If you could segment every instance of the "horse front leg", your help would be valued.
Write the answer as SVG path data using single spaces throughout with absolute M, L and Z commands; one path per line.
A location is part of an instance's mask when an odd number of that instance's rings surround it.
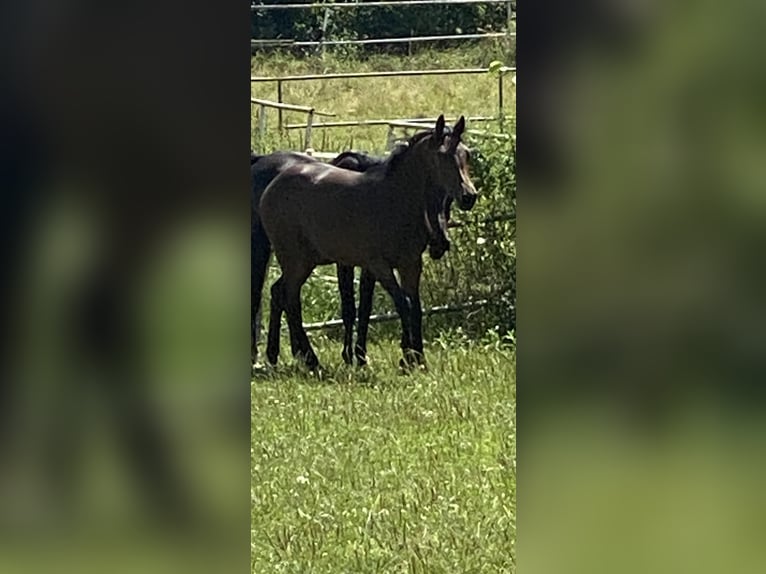
M 356 311 L 355 306 L 353 278 L 354 280 L 354 268 L 337 264 L 337 275 L 341 301 L 341 314 L 344 327 L 344 340 L 342 354 L 342 358 L 346 364 L 352 364 L 353 360 L 352 346 L 353 344 L 353 334 L 354 320 Z
M 393 299 L 397 312 L 400 316 L 402 327 L 402 336 L 401 345 L 406 362 L 399 363 L 405 368 L 410 361 L 412 346 L 412 316 L 410 299 L 399 285 L 396 280 L 391 267 L 382 265 L 375 267 L 370 266 L 379 281 Z
M 417 260 L 410 265 L 402 266 L 399 269 L 402 289 L 408 298 L 410 303 L 410 329 L 411 337 L 409 350 L 405 350 L 405 357 L 409 364 L 416 363 L 422 367 L 426 367 L 423 344 L 422 333 L 422 308 L 419 296 L 419 286 L 422 273 L 422 261 L 419 256 Z
M 374 288 L 376 280 L 372 272 L 367 269 L 363 269 L 360 278 L 360 296 L 358 314 L 358 327 L 357 342 L 354 351 L 359 366 L 363 366 L 367 364 L 366 341 L 367 343 L 368 330 L 372 308 Z
M 300 296 L 301 288 L 313 269 L 313 267 L 301 271 L 301 274 L 293 274 L 286 276 L 284 292 L 285 296 L 285 309 L 289 326 L 294 357 L 300 355 L 308 368 L 313 371 L 319 366 L 319 361 L 311 345 L 303 326 L 301 301 Z

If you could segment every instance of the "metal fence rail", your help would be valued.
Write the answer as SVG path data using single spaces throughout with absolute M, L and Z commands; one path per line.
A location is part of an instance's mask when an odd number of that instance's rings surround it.
M 408 70 L 392 71 L 366 72 L 349 72 L 318 74 L 297 75 L 279 76 L 274 77 L 268 76 L 251 76 L 251 83 L 264 82 L 278 82 L 339 79 L 362 78 L 393 77 L 440 75 L 471 74 L 480 74 L 489 72 L 489 68 L 454 68 L 449 69 Z M 516 72 L 516 67 L 503 66 L 498 70 L 501 75 L 510 72 Z
M 438 118 L 383 119 L 370 119 L 354 120 L 314 123 L 314 128 L 327 127 L 341 127 L 390 125 L 404 122 L 419 125 L 415 127 L 421 127 L 420 124 L 432 124 L 436 122 Z M 493 116 L 471 116 L 464 119 L 469 122 L 495 121 L 498 119 Z M 301 129 L 307 126 L 304 124 L 285 124 L 284 129 Z M 455 122 L 458 118 L 454 117 L 445 117 L 445 121 L 450 122 Z
M 288 104 L 251 97 L 251 104 L 255 104 L 259 106 L 259 115 L 258 120 L 259 134 L 262 141 L 265 134 L 266 124 L 266 108 L 274 108 L 278 110 L 280 115 L 280 121 L 282 110 L 295 111 L 302 112 L 307 114 L 307 122 L 304 126 L 306 130 L 306 147 L 310 147 L 314 115 L 329 117 L 336 117 L 335 113 L 318 111 L 314 107 L 307 106 Z
M 488 304 L 488 300 L 481 300 L 477 301 L 469 302 L 459 304 L 441 305 L 422 309 L 423 316 L 425 316 L 481 308 Z M 327 321 L 312 323 L 304 323 L 303 328 L 307 331 L 331 328 L 342 327 L 343 323 L 342 319 L 333 319 Z M 369 323 L 376 323 L 401 319 L 398 313 L 385 313 L 383 314 L 371 315 L 369 319 Z
M 318 2 L 274 4 L 259 4 L 251 1 L 251 11 L 268 10 L 299 9 L 350 8 L 369 8 L 382 7 L 421 6 L 477 4 L 508 4 L 512 6 L 515 4 L 510 0 L 378 0 L 369 2 Z
M 312 129 L 320 129 L 344 127 L 388 126 L 388 131 L 386 149 L 391 149 L 397 139 L 394 133 L 394 128 L 415 129 L 426 129 L 430 127 L 436 122 L 437 118 L 419 118 L 415 119 L 366 119 L 313 123 Z M 512 136 L 506 134 L 497 134 L 468 128 L 465 133 L 482 138 L 503 139 L 508 139 Z M 468 122 L 491 121 L 497 121 L 498 117 L 476 116 L 466 118 Z M 301 129 L 307 129 L 308 124 L 286 124 L 282 128 L 286 130 Z M 457 118 L 447 118 L 447 121 L 456 121 Z
M 320 46 L 349 45 L 370 45 L 425 42 L 438 41 L 470 40 L 477 39 L 511 37 L 516 37 L 516 32 L 511 33 L 499 32 L 497 33 L 473 34 L 463 34 L 384 38 L 353 40 L 331 40 L 309 41 L 298 41 L 290 39 L 255 39 L 251 40 L 251 47 L 268 46 L 303 47 Z

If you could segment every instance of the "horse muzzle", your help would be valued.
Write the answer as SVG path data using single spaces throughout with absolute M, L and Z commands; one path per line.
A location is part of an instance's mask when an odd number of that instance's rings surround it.
M 462 186 L 460 198 L 458 204 L 461 209 L 465 211 L 471 210 L 476 201 L 477 197 L 477 193 L 475 189 L 464 184 Z
M 443 256 L 450 248 L 451 242 L 445 238 L 441 241 L 435 242 L 429 242 L 429 255 L 432 259 L 437 260 L 443 257 Z

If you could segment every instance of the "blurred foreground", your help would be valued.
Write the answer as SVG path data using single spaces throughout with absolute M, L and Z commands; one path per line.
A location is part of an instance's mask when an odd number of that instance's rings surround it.
M 763 248 L 766 243 L 765 80 L 763 34 L 764 3 L 638 2 L 551 3 L 521 7 L 519 14 L 521 87 L 518 98 L 520 246 L 519 374 L 520 448 L 519 563 L 522 572 L 753 572 L 763 570 L 762 529 L 765 427 L 763 420 L 766 362 Z
M 4 272 L 0 310 L 0 571 L 221 571 L 248 568 L 248 325 L 248 191 L 247 8 L 211 10 L 193 2 L 132 3 L 115 14 L 103 2 L 35 0 L 2 8 L 2 84 L 0 91 L 0 183 L 3 192 L 1 265 Z M 203 45 L 186 43 L 187 35 L 211 40 Z M 140 30 L 140 43 L 126 42 Z

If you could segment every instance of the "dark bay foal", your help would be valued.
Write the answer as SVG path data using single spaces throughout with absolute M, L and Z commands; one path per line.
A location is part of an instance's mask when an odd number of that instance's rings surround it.
M 259 210 L 260 197 L 267 186 L 282 170 L 297 163 L 315 163 L 319 161 L 307 155 L 294 152 L 276 152 L 268 155 L 260 156 L 251 152 L 251 359 L 254 364 L 257 359 L 257 335 L 263 286 L 271 253 L 271 245 L 260 221 Z M 344 324 L 344 345 L 342 354 L 344 361 L 350 364 L 353 360 L 352 347 L 354 321 L 356 313 L 354 293 L 354 268 L 337 265 L 338 282 L 341 299 L 341 314 Z M 357 350 L 357 357 L 360 364 L 366 363 L 366 345 L 367 329 L 371 312 L 375 278 L 364 269 L 361 276 L 359 313 L 360 335 Z M 444 209 L 434 206 L 429 212 L 431 232 L 429 239 L 429 255 L 438 260 L 450 247 L 446 226 L 449 215 L 449 204 Z M 363 172 L 384 162 L 384 158 L 373 157 L 363 153 L 348 151 L 340 154 L 329 163 L 333 165 L 357 172 Z
M 423 252 L 433 231 L 429 211 L 436 206 L 443 213 L 436 218 L 444 222 L 447 198 L 452 198 L 465 210 L 474 204 L 476 192 L 467 172 L 468 153 L 460 138 L 466 124 L 462 116 L 448 136 L 445 132 L 444 117 L 440 116 L 434 129 L 417 134 L 380 165 L 359 173 L 317 163 L 296 163 L 283 170 L 268 186 L 261 197 L 259 213 L 260 221 L 280 263 L 282 274 L 273 286 L 267 356 L 272 363 L 276 362 L 279 351 L 279 319 L 283 310 L 287 312 L 293 356 L 300 355 L 310 368 L 318 366 L 318 360 L 303 329 L 300 293 L 302 286 L 316 266 L 333 262 L 345 267 L 361 267 L 382 284 L 393 300 L 402 323 L 402 346 L 406 365 L 423 364 L 422 315 L 419 294 Z M 394 269 L 399 272 L 401 283 L 395 278 Z

